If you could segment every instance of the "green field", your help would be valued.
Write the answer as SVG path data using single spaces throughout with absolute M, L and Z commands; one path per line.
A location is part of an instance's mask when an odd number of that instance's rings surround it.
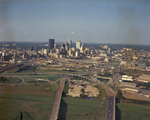
M 58 120 L 104 120 L 106 107 L 107 101 L 106 99 L 104 101 L 103 98 L 108 98 L 107 97 L 107 95 L 104 89 L 99 86 L 95 86 L 100 90 L 100 96 L 96 99 L 98 100 L 94 99 L 96 100 L 90 100 L 79 98 L 66 97 L 62 97 L 61 103 L 60 107 Z M 65 92 L 67 88 L 67 86 L 66 85 L 64 91 Z M 103 101 L 103 105 L 102 103 Z
M 14 86 L 1 86 L 0 89 L 0 120 L 21 120 L 19 119 L 26 120 L 47 120 L 50 114 L 54 98 L 55 92 L 55 86 L 53 85 L 44 84 L 36 86 L 34 85 Z
M 42 76 L 44 75 L 35 75 L 37 76 L 33 75 L 28 75 L 27 77 L 25 76 L 23 77 L 25 81 L 32 81 L 38 79 L 47 79 L 51 81 L 55 81 L 61 78 L 62 77 L 59 77 L 55 75 L 52 76 L 48 75 Z
M 0 80 L 0 83 L 21 83 L 22 81 L 22 79 L 18 78 L 13 78 L 0 76 L 0 78 L 3 78 L 3 80 Z
M 37 69 L 36 72 L 39 73 L 47 73 L 52 72 L 63 73 L 67 73 L 71 71 L 69 71 L 58 70 L 52 69 L 43 69 L 45 70 L 41 69 Z
M 109 80 L 109 79 L 97 78 L 99 80 L 105 83 L 106 84 Z
M 117 103 L 116 106 L 116 120 L 150 120 L 150 107 L 145 107 L 136 105 L 132 105 L 121 103 Z

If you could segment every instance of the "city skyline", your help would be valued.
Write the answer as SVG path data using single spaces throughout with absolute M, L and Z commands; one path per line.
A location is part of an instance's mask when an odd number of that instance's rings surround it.
M 0 41 L 29 42 L 46 42 L 50 38 L 54 38 L 58 42 L 62 42 L 66 41 L 71 38 L 73 42 L 79 40 L 84 43 L 88 43 L 125 44 L 141 44 L 150 45 L 150 12 L 149 14 L 150 8 L 150 2 L 146 1 L 142 2 L 142 0 L 129 2 L 128 0 L 124 0 L 124 2 L 118 2 L 113 0 L 112 2 L 106 1 L 76 1 L 71 1 L 35 1 L 31 2 L 27 1 L 21 2 L 16 1 L 12 2 L 0 2 L 0 22 Z

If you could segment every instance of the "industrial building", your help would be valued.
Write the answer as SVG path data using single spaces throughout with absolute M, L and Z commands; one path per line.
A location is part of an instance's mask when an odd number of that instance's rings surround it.
M 123 75 L 122 76 L 122 81 L 133 81 L 133 76 Z
M 124 91 L 129 91 L 137 93 L 141 92 L 137 89 L 129 88 L 124 88 Z
M 146 83 L 150 82 L 150 75 L 144 74 L 140 76 L 135 79 L 139 82 L 143 82 Z
M 120 88 L 121 87 L 125 87 L 136 88 L 137 87 L 137 83 L 125 82 L 121 82 Z

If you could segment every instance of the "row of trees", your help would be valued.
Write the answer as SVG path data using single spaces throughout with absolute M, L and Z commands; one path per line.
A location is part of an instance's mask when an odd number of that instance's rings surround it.
M 0 78 L 0 82 L 6 82 L 8 79 L 5 77 L 1 76 Z

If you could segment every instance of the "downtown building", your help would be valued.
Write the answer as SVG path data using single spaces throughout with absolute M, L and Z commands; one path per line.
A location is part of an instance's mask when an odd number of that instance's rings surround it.
M 76 41 L 76 48 L 79 49 L 80 49 L 81 43 L 81 41 Z
M 68 39 L 69 48 L 72 48 L 72 40 L 70 39 Z
M 49 50 L 53 49 L 54 47 L 55 39 L 49 39 L 49 43 L 48 46 Z

